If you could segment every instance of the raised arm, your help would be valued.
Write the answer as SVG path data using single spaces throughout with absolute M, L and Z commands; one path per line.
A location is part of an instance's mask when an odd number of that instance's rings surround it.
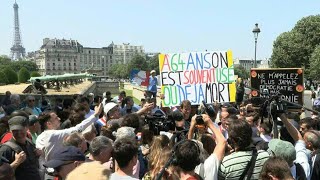
M 213 123 L 209 116 L 205 115 L 206 116 L 203 116 L 204 121 L 206 124 L 211 130 L 215 135 L 216 137 L 216 146 L 213 153 L 216 155 L 219 161 L 223 161 L 222 160 L 225 154 L 225 150 L 227 143 L 226 139 L 225 138 L 221 132 Z
M 302 136 L 298 130 L 289 122 L 285 114 L 283 113 L 279 116 L 281 120 L 284 124 L 289 133 L 296 143 L 299 140 L 304 140 Z
M 102 103 L 100 103 L 98 107 L 97 105 L 95 108 L 95 113 L 88 118 L 84 120 L 80 123 L 73 127 L 67 129 L 61 130 L 56 131 L 54 134 L 58 136 L 60 137 L 58 138 L 64 138 L 65 136 L 70 134 L 74 132 L 80 132 L 84 130 L 93 123 L 97 120 L 102 111 Z

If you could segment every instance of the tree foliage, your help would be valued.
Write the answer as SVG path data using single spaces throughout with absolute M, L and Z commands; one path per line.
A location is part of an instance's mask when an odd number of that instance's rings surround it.
M 131 60 L 128 66 L 129 71 L 131 71 L 133 69 L 144 70 L 148 70 L 148 65 L 146 61 L 146 58 L 140 55 L 135 55 Z
M 25 67 L 29 72 L 33 71 L 37 71 L 38 70 L 37 66 L 34 62 L 28 61 L 22 61 L 24 60 L 18 61 L 10 61 L 12 60 L 5 56 L 0 56 L 0 68 L 2 69 L 6 67 L 10 67 L 11 68 L 16 72 L 17 72 L 23 67 Z
M 294 28 L 291 31 L 280 34 L 275 41 L 273 47 L 273 52 L 271 58 L 271 63 L 272 67 L 305 67 L 307 73 L 310 72 L 310 73 L 314 72 L 314 67 L 312 67 L 312 63 L 313 63 L 311 59 L 318 59 L 318 57 L 319 53 L 314 53 L 315 50 L 318 44 L 320 44 L 320 14 L 315 16 L 311 16 L 305 17 L 298 21 Z M 309 67 L 311 68 L 309 71 Z
M 236 76 L 237 74 L 239 78 L 245 79 L 249 78 L 249 73 L 244 67 L 240 65 L 240 66 L 235 67 L 234 69 L 234 73 Z
M 16 72 L 10 67 L 5 67 L 7 68 L 4 68 L 3 72 L 4 72 L 7 78 L 7 84 L 13 84 L 17 82 L 18 82 L 18 77 Z
M 126 64 L 114 64 L 109 71 L 109 74 L 114 77 L 117 78 L 128 78 L 129 76 L 128 65 Z
M 315 49 L 311 55 L 310 62 L 310 67 L 307 72 L 308 72 L 309 76 L 309 78 L 310 78 L 314 80 L 320 80 L 320 75 L 319 77 L 320 71 L 320 45 L 318 45 Z
M 33 62 L 29 61 L 13 61 L 10 66 L 11 66 L 11 68 L 17 72 L 22 68 L 24 67 L 25 68 L 30 72 L 35 71 L 39 70 L 38 69 L 37 65 Z
M 7 84 L 8 82 L 8 80 L 6 74 L 2 71 L 0 71 L 0 83 L 3 84 Z
M 36 71 L 32 71 L 30 75 L 30 77 L 41 77 L 41 74 Z
M 30 78 L 30 72 L 24 67 L 20 69 L 18 75 L 18 80 L 20 83 L 24 83 L 28 81 Z
M 150 58 L 149 57 L 147 58 L 148 70 L 155 70 L 157 75 L 158 73 L 159 75 L 159 61 L 158 54 Z

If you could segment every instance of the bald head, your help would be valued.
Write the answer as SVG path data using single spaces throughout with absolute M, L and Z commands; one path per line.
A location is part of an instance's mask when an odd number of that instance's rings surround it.
M 315 150 L 320 149 L 320 135 L 319 131 L 311 130 L 307 131 L 304 135 L 304 139 L 306 143 L 308 149 L 313 150 Z

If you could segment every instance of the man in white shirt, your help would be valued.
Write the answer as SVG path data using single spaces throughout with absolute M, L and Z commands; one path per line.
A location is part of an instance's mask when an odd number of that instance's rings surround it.
M 87 128 L 90 125 L 95 122 L 102 111 L 102 104 L 99 104 L 99 106 L 95 107 L 95 111 L 93 115 L 92 115 L 88 118 L 84 120 L 79 124 L 74 127 L 68 128 L 69 129 L 58 130 L 61 124 L 60 119 L 56 114 L 57 113 L 53 112 L 44 113 L 38 117 L 42 130 L 44 130 L 38 137 L 36 143 L 36 147 L 44 152 L 43 154 L 44 155 L 39 158 L 40 163 L 40 167 L 43 167 L 42 164 L 47 161 L 51 160 L 53 155 L 55 152 L 63 147 L 63 139 L 74 132 L 81 132 Z

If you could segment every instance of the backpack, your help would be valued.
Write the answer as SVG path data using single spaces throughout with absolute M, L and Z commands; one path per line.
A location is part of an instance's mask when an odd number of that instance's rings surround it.
M 2 144 L 0 144 L 0 147 L 5 146 L 7 146 L 13 150 L 12 157 L 14 160 L 15 154 L 15 153 L 19 153 L 24 150 L 16 143 L 12 141 L 8 141 Z M 31 144 L 33 147 L 34 149 L 35 147 L 31 140 L 27 138 L 27 143 Z
M 294 179 L 299 180 L 307 180 L 306 175 L 302 166 L 298 163 L 294 163 L 296 167 L 296 178 Z

